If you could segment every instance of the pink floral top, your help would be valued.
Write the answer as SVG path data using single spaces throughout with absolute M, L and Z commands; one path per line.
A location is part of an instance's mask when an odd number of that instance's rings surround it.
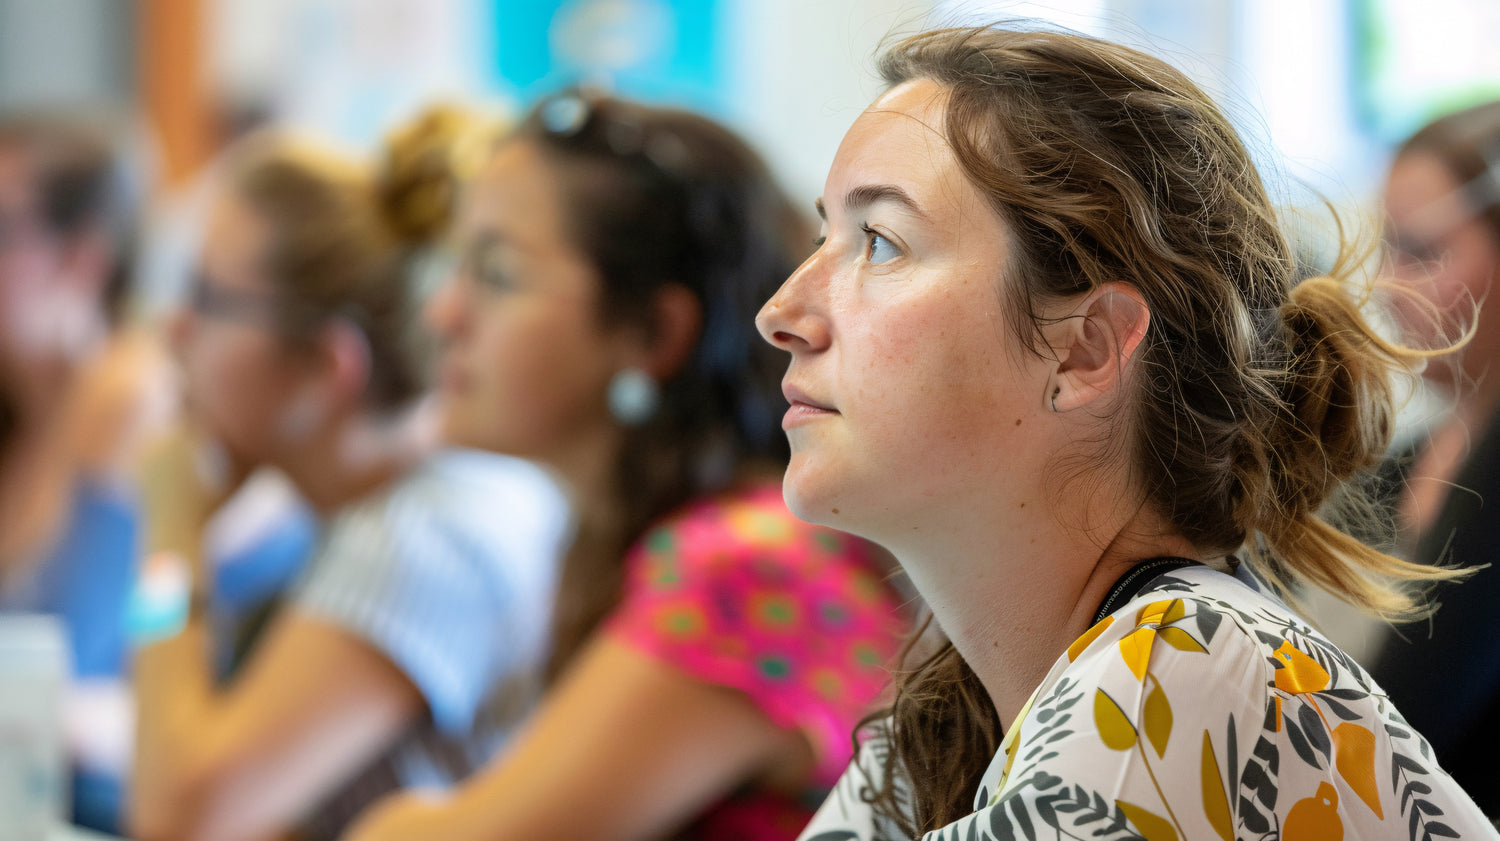
M 868 545 L 852 537 L 799 521 L 785 508 L 779 484 L 762 484 L 687 505 L 648 532 L 627 554 L 623 600 L 606 624 L 606 633 L 705 682 L 741 690 L 777 725 L 805 733 L 817 756 L 816 777 L 800 796 L 764 790 L 741 790 L 709 810 L 681 838 L 727 841 L 789 841 L 797 836 L 852 755 L 852 727 L 879 699 L 905 627 L 899 596 L 889 586 Z

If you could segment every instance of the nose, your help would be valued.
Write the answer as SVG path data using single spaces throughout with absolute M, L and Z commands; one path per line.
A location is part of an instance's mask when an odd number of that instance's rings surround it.
M 461 288 L 462 280 L 456 275 L 445 280 L 431 295 L 424 306 L 422 314 L 424 323 L 433 333 L 442 338 L 450 338 L 459 328 L 464 317 L 465 310 Z
M 815 302 L 813 293 L 817 277 L 816 254 L 787 279 L 773 296 L 763 305 L 756 318 L 756 327 L 763 338 L 775 347 L 795 354 L 821 351 L 828 347 L 831 337 L 828 321 Z

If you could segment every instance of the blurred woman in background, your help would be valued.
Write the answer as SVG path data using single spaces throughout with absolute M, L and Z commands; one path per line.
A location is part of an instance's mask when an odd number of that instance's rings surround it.
M 35 566 L 0 576 L 0 593 L 11 592 L 10 608 L 31 600 L 35 609 L 54 608 L 75 625 L 102 622 L 109 613 L 121 618 L 133 566 L 132 553 L 124 546 L 106 557 L 93 552 L 61 550 L 53 544 L 61 534 L 102 530 L 129 542 L 134 531 L 109 528 L 106 523 L 130 520 L 132 504 L 124 490 L 134 447 L 152 416 L 149 382 L 164 369 L 143 331 L 123 329 L 129 289 L 133 213 L 113 132 L 60 115 L 0 118 L 0 375 L 8 395 L 0 415 L 12 441 L 3 454 L 8 482 L 0 488 L 0 508 L 4 513 L 0 557 L 30 559 Z M 75 665 L 85 673 L 119 673 L 125 648 L 121 629 L 108 638 L 80 626 L 74 629 Z M 89 600 L 89 612 L 52 601 L 57 598 Z M 93 555 L 87 588 L 76 564 Z M 33 590 L 32 599 L 20 598 L 20 590 Z M 25 581 L 30 574 L 47 580 Z
M 557 602 L 551 689 L 522 736 L 504 755 L 445 801 L 400 797 L 374 810 L 349 838 L 773 839 L 794 837 L 850 753 L 849 731 L 883 686 L 899 629 L 898 602 L 869 546 L 835 532 L 802 524 L 785 509 L 777 480 L 787 455 L 780 431 L 779 353 L 755 341 L 752 314 L 804 253 L 810 233 L 755 154 L 728 131 L 700 116 L 570 91 L 544 101 L 491 158 L 474 185 L 460 222 L 461 269 L 428 308 L 428 321 L 445 342 L 440 383 L 447 440 L 538 459 L 563 476 L 579 520 Z
M 1492 747 L 1500 742 L 1500 643 L 1485 631 L 1500 600 L 1500 570 L 1494 567 L 1500 527 L 1492 507 L 1500 495 L 1500 350 L 1500 305 L 1487 299 L 1500 275 L 1500 102 L 1491 102 L 1446 116 L 1421 129 L 1400 148 L 1387 178 L 1384 194 L 1391 270 L 1448 318 L 1470 319 L 1474 302 L 1481 302 L 1471 341 L 1462 351 L 1458 365 L 1428 365 L 1424 380 L 1453 410 L 1429 430 L 1427 440 L 1408 468 L 1400 515 L 1406 552 L 1415 562 L 1473 567 L 1488 564 L 1463 585 L 1438 592 L 1442 609 L 1428 622 L 1388 634 L 1372 672 L 1411 722 L 1425 733 L 1445 766 L 1491 816 L 1500 816 L 1500 769 L 1493 760 Z
M 296 138 L 268 134 L 243 141 L 224 160 L 189 307 L 174 326 L 173 345 L 184 371 L 188 409 L 195 428 L 158 448 L 148 471 L 148 584 L 181 576 L 189 582 L 184 616 L 147 615 L 136 671 L 139 720 L 129 831 L 143 841 L 265 839 L 297 829 L 303 838 L 332 837 L 366 803 L 399 785 L 445 785 L 488 759 L 537 695 L 544 663 L 548 606 L 567 517 L 564 498 L 536 466 L 494 455 L 435 450 L 418 406 L 424 387 L 422 354 L 411 333 L 415 283 L 430 241 L 443 229 L 472 123 L 457 111 L 437 110 L 394 138 L 380 174 Z M 235 676 L 223 686 L 213 682 L 201 557 L 203 524 L 238 479 L 260 464 L 281 469 L 324 520 L 322 544 Z
M 0 610 L 57 615 L 67 633 L 74 677 L 69 730 L 75 770 L 72 803 L 77 821 L 108 829 L 119 804 L 117 740 L 109 723 L 128 719 L 123 681 L 127 662 L 126 612 L 135 573 L 138 503 L 132 470 L 142 441 L 167 420 L 170 403 L 170 372 L 156 338 L 129 318 L 134 230 L 139 209 L 118 126 L 72 114 L 36 113 L 0 116 L 0 390 L 0 427 L 6 440 L 0 452 Z

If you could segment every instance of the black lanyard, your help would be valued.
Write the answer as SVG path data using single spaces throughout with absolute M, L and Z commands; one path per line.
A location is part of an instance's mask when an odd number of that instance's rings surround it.
M 1110 614 L 1120 605 L 1126 603 L 1162 574 L 1188 566 L 1198 565 L 1197 561 L 1176 557 L 1158 557 L 1145 560 L 1135 565 L 1119 578 L 1107 594 L 1093 620 L 1093 624 L 1097 624 Z

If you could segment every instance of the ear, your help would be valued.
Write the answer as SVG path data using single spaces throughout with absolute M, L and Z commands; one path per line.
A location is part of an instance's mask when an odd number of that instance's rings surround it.
M 368 386 L 372 372 L 370 343 L 363 331 L 347 318 L 340 316 L 332 319 L 321 328 L 317 342 L 317 352 L 320 363 L 320 374 L 325 377 L 330 391 L 336 398 L 337 403 L 347 405 L 358 403 Z
M 1126 374 L 1126 369 L 1145 335 L 1150 321 L 1150 311 L 1137 287 L 1122 283 L 1107 283 L 1088 293 L 1080 300 L 1071 317 L 1065 318 L 1055 325 L 1048 339 L 1058 359 L 1058 367 L 1046 397 L 1057 412 L 1062 412 L 1089 405 L 1101 397 L 1118 390 Z
M 704 315 L 697 297 L 685 287 L 675 283 L 665 285 L 656 291 L 653 303 L 653 329 L 641 367 L 658 382 L 665 382 L 679 373 L 700 341 Z

